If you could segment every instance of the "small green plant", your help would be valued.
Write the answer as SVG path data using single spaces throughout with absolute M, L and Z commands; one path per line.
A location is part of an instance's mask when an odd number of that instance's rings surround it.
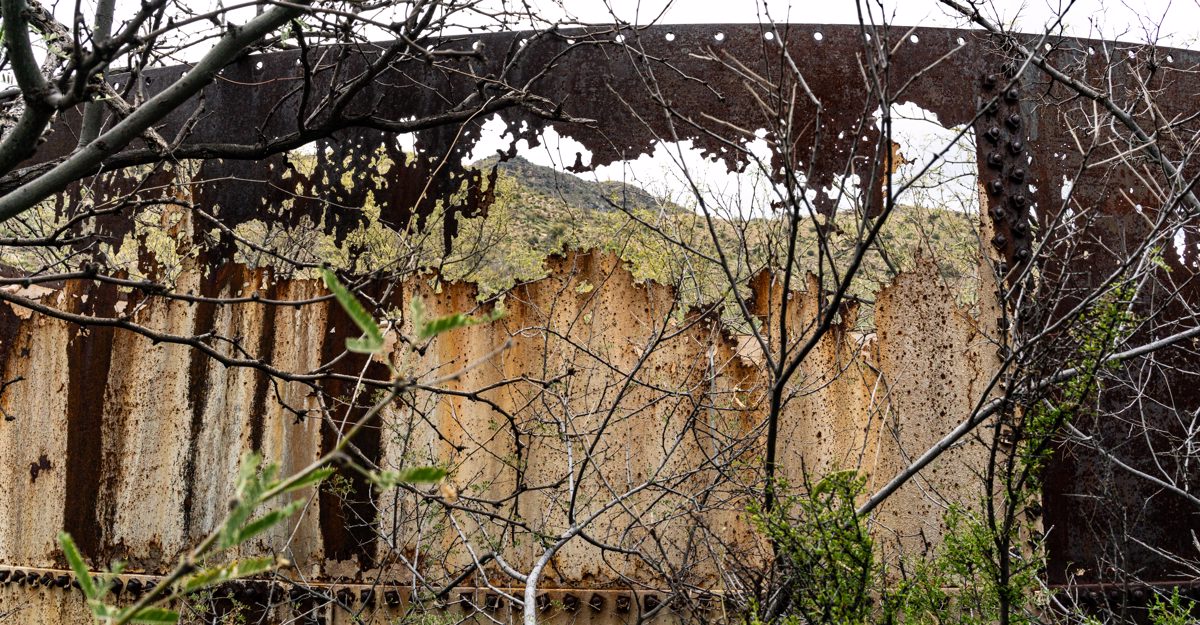
M 1195 625 L 1200 617 L 1197 608 L 1197 604 L 1193 601 L 1182 597 L 1178 588 L 1174 588 L 1170 595 L 1156 594 L 1149 607 L 1149 614 L 1151 625 Z

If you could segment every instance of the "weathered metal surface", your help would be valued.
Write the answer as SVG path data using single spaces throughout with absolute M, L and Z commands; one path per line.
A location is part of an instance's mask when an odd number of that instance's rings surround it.
M 96 564 L 115 556 L 156 572 L 211 527 L 228 498 L 239 450 L 258 450 L 296 469 L 329 445 L 333 431 L 315 419 L 297 419 L 289 405 L 313 408 L 303 383 L 269 384 L 259 372 L 225 368 L 179 346 L 152 346 L 144 339 L 101 327 L 86 332 L 0 307 L 6 379 L 27 378 L 0 397 L 9 413 L 31 416 L 0 426 L 0 450 L 9 487 L 0 493 L 0 562 L 37 567 L 61 564 L 52 543 L 55 529 L 70 529 Z M 640 52 L 616 54 L 612 36 L 567 32 L 527 40 L 525 61 L 507 70 L 511 81 L 551 98 L 565 95 L 564 111 L 596 123 L 552 125 L 592 151 L 591 167 L 636 158 L 670 133 L 642 81 L 640 54 L 668 61 L 677 72 L 658 72 L 662 91 L 678 111 L 675 138 L 689 140 L 734 168 L 744 165 L 714 137 L 691 126 L 703 112 L 749 130 L 763 125 L 739 77 L 718 61 L 736 57 L 770 78 L 784 70 L 774 46 L 787 45 L 822 108 L 802 100 L 795 113 L 799 154 L 814 154 L 814 162 L 801 164 L 815 187 L 836 182 L 848 157 L 870 163 L 878 143 L 870 102 L 850 60 L 862 49 L 858 27 L 782 25 L 771 43 L 759 26 L 667 26 L 625 32 Z M 863 355 L 845 331 L 833 333 L 814 358 L 824 366 L 852 372 L 860 358 L 872 365 L 793 404 L 783 457 L 796 469 L 845 466 L 849 460 L 884 480 L 910 454 L 958 422 L 990 372 L 989 340 L 1003 308 L 985 301 L 986 321 L 968 319 L 921 276 L 908 276 L 879 297 L 877 354 Z M 984 194 L 986 239 L 997 264 L 1018 267 L 1031 254 L 1032 223 L 1045 227 L 1049 208 L 1060 204 L 1063 175 L 1074 175 L 1082 163 L 1071 127 L 1087 121 L 1088 107 L 1065 105 L 1062 91 L 1028 69 L 1009 92 L 1007 78 L 1018 78 L 1008 54 L 974 32 L 918 28 L 897 42 L 891 73 L 912 81 L 900 98 L 935 113 L 944 126 L 972 124 Z M 251 219 L 296 226 L 305 217 L 340 235 L 362 221 L 367 185 L 314 193 L 314 185 L 363 174 L 381 153 L 397 164 L 374 191 L 385 221 L 400 230 L 466 185 L 451 215 L 484 212 L 490 200 L 489 172 L 469 172 L 462 166 L 484 120 L 415 133 L 420 159 L 402 157 L 393 136 L 375 130 L 347 129 L 317 143 L 316 171 L 302 175 L 281 158 L 207 161 L 187 175 L 197 201 L 232 226 Z M 496 367 L 478 369 L 454 384 L 465 392 L 520 374 L 545 378 L 546 369 L 589 358 L 551 347 L 544 329 L 566 325 L 615 345 L 646 340 L 644 330 L 671 298 L 661 287 L 636 285 L 611 260 L 587 255 L 560 261 L 551 277 L 510 295 L 511 315 L 504 325 L 437 343 L 415 367 L 453 366 L 483 354 L 512 336 L 514 344 Z M 1064 448 L 1050 467 L 1045 496 L 1051 580 L 1062 581 L 1070 571 L 1083 581 L 1106 579 L 1105 564 L 1119 548 L 1122 565 L 1148 579 L 1169 579 L 1175 572 L 1167 559 L 1132 545 L 1104 541 L 1118 525 L 1168 553 L 1184 553 L 1195 518 L 1177 498 L 1120 473 L 1087 449 Z M 562 452 L 548 443 L 504 441 L 491 416 L 465 400 L 427 400 L 440 432 L 414 431 L 422 456 L 450 463 L 485 493 L 521 493 L 512 503 L 525 519 L 552 509 L 552 495 L 521 488 L 547 479 Z M 288 371 L 314 371 L 338 354 L 349 320 L 323 305 L 298 309 L 152 302 L 136 317 L 161 328 L 193 335 L 219 328 L 224 334 L 257 338 L 257 354 Z M 247 58 L 228 68 L 203 97 L 203 114 L 185 139 L 203 157 L 205 143 L 284 135 L 298 130 L 300 95 L 292 88 L 299 65 L 296 51 Z M 286 544 L 295 560 L 316 566 L 317 576 L 369 575 L 396 566 L 393 550 L 366 529 L 360 517 L 380 505 L 385 528 L 405 545 L 404 527 L 387 527 L 395 505 L 380 501 L 366 482 L 351 482 L 345 507 L 336 498 L 322 494 L 318 512 L 304 516 Z M 1152 207 L 1152 193 L 1128 172 L 1113 165 L 1080 170 L 1074 196 L 1103 217 L 1070 233 L 1093 254 L 1047 270 L 1051 286 L 1093 284 L 1117 262 L 1123 233 L 1139 231 L 1137 205 Z M 755 428 L 757 414 L 734 408 L 752 398 L 756 364 L 719 328 L 696 325 L 686 335 L 694 343 L 666 351 L 648 370 L 664 372 L 628 400 L 644 403 L 661 379 L 697 381 L 685 363 L 724 362 L 711 403 L 724 428 Z M 431 114 L 477 88 L 476 80 L 423 64 L 390 71 L 354 106 L 391 120 Z M 259 291 L 279 298 L 309 298 L 320 292 L 309 282 L 276 282 L 264 273 L 229 266 L 183 277 L 185 290 L 214 295 Z M 1200 302 L 1195 279 L 1198 233 L 1186 231 L 1187 258 L 1162 251 L 1170 272 L 1145 296 L 1173 292 L 1180 303 L 1157 311 L 1140 338 L 1175 331 L 1183 304 Z M 1172 49 L 1168 63 L 1161 49 L 1156 60 L 1155 92 L 1166 119 L 1192 113 L 1200 54 Z M 935 503 L 916 491 L 900 493 L 880 514 L 881 526 L 924 541 L 940 531 L 932 514 Z M 1197 381 L 1180 369 L 1153 381 L 1148 393 L 1164 395 L 1169 389 L 1175 405 L 1130 415 L 1173 428 L 1170 412 L 1200 410 Z M 1149 51 L 1105 41 L 1054 40 L 1056 62 L 1100 70 L 1090 48 L 1118 57 L 1134 52 L 1129 64 L 1150 62 Z M 465 50 L 480 41 L 486 53 L 469 62 L 479 74 L 502 71 L 505 55 L 528 37 L 520 32 L 448 39 L 440 45 Z M 550 585 L 609 584 L 587 544 L 569 545 Z M 120 303 L 116 289 L 71 286 L 48 297 L 71 312 L 104 314 Z M 1151 443 L 1125 442 L 1121 423 L 1094 424 L 1106 444 L 1134 463 L 1153 462 Z M 933 470 L 924 485 L 946 491 L 970 482 L 950 466 L 969 466 L 970 448 Z M 370 461 L 397 464 L 411 457 L 376 430 L 360 442 Z M 732 549 L 755 548 L 734 507 L 711 522 Z M 473 290 L 463 284 L 430 294 L 435 311 L 457 312 L 473 305 Z M 498 111 L 519 138 L 533 139 L 548 123 L 518 109 Z M 43 162 L 74 148 L 73 135 L 61 128 L 34 158 Z M 632 416 L 608 453 L 623 458 L 643 427 Z M 106 173 L 101 193 L 129 191 L 128 172 Z M 101 219 L 100 233 L 122 239 L 132 219 Z M 164 122 L 164 135 L 183 129 L 199 99 Z M 697 409 L 668 403 L 653 412 L 660 423 Z M 593 297 L 563 296 L 584 275 L 597 288 Z M 656 451 L 633 444 L 631 460 L 651 465 Z M 1132 87 L 1119 65 L 1103 77 L 1118 88 Z M 446 576 L 463 565 L 463 552 L 451 553 L 441 565 Z M 147 73 L 149 93 L 179 68 Z M 366 361 L 337 360 L 336 372 L 359 373 Z M 388 301 L 401 311 L 412 290 L 391 292 Z M 620 366 L 636 361 L 636 350 L 609 353 Z M 229 240 L 207 249 L 205 259 L 223 258 Z M 878 387 L 885 381 L 892 404 L 878 405 Z M 1168 352 L 1162 363 L 1195 358 L 1188 352 Z M 146 484 L 167 484 L 166 492 L 146 497 Z M 615 515 L 607 527 L 627 529 L 631 520 Z M 879 435 L 889 420 L 902 442 Z M 324 387 L 335 397 L 349 390 L 333 382 Z M 666 550 L 662 558 L 689 558 L 696 554 Z M 256 548 L 284 546 L 275 535 Z M 550 530 L 559 522 L 550 513 L 540 519 Z M 816 380 L 828 372 L 820 367 L 804 371 Z M 515 409 L 524 403 L 510 395 L 503 405 Z M 554 70 L 532 75 L 558 56 Z

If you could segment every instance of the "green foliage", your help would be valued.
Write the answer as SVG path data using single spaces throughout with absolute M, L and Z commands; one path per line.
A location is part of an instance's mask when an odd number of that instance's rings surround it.
M 492 322 L 501 318 L 504 314 L 503 308 L 497 305 L 488 316 L 482 317 L 474 317 L 461 313 L 452 314 L 433 319 L 427 319 L 423 301 L 419 297 L 411 299 L 410 310 L 413 327 L 417 329 L 417 338 L 424 340 L 455 329 Z
M 873 544 L 863 520 L 856 514 L 855 499 L 863 490 L 865 479 L 852 470 L 830 474 L 811 487 L 807 494 L 788 497 L 769 513 L 754 503 L 750 508 L 750 519 L 757 529 L 771 539 L 777 551 L 787 605 L 779 613 L 779 623 L 827 623 L 833 625 L 848 625 L 867 622 L 871 612 L 869 592 L 877 586 L 881 574 L 873 558 Z M 780 481 L 776 486 L 783 493 L 788 486 Z
M 1197 605 L 1194 601 L 1183 598 L 1177 586 L 1168 597 L 1156 593 L 1153 601 L 1149 606 L 1149 614 L 1151 625 L 1195 625 L 1200 617 L 1197 610 Z
M 341 306 L 364 333 L 363 337 L 356 339 L 346 339 L 346 347 L 349 351 L 361 353 L 377 353 L 382 350 L 384 343 L 383 335 L 375 321 L 353 294 L 341 284 L 333 271 L 323 267 L 322 272 L 322 278 Z

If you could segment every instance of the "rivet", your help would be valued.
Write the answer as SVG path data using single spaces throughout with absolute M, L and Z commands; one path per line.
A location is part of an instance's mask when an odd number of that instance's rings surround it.
M 55 580 L 54 584 L 59 588 L 65 588 L 71 585 L 71 579 L 68 575 L 60 574 Z
M 984 133 L 985 138 L 993 144 L 995 144 L 999 142 L 1001 135 L 1001 131 L 999 127 L 995 126 L 988 127 Z
M 143 586 L 143 593 L 149 593 L 153 591 L 157 584 L 151 580 L 146 582 Z
M 12 573 L 11 580 L 14 583 L 20 583 L 24 579 L 26 575 L 24 571 L 18 569 Z
M 1008 116 L 1005 120 L 1006 125 L 1011 129 L 1015 131 L 1021 127 L 1022 120 L 1019 114 L 1014 113 Z
M 1008 89 L 1005 93 L 1005 100 L 1010 103 L 1014 103 L 1020 101 L 1020 93 L 1016 86 Z
M 998 152 L 990 152 L 987 157 L 987 165 L 996 169 L 1001 169 L 1004 163 L 1003 156 Z
M 661 603 L 661 602 L 656 594 L 647 594 L 644 599 L 644 603 L 646 607 L 646 612 L 652 611 L 658 607 Z
M 998 83 L 998 77 L 994 74 L 988 74 L 983 76 L 982 80 L 982 84 L 985 89 L 990 90 L 994 89 Z
M 131 596 L 137 597 L 142 594 L 142 582 L 135 578 L 128 581 L 125 587 Z
M 1010 179 L 1015 182 L 1020 183 L 1024 181 L 1026 176 L 1026 171 L 1022 168 L 1014 168 L 1009 175 Z
M 987 187 L 989 192 L 993 195 L 999 195 L 1003 192 L 1004 188 L 1004 183 L 1000 180 L 996 179 L 989 182 Z
M 1019 221 L 1013 225 L 1013 232 L 1019 236 L 1023 237 L 1027 235 L 1029 230 L 1029 227 L 1027 223 L 1023 221 Z
M 575 594 L 566 594 L 563 598 L 562 602 L 565 611 L 573 613 L 579 609 L 580 605 L 580 600 Z
M 288 596 L 290 601 L 294 603 L 299 603 L 304 597 L 307 593 L 305 589 L 301 587 L 297 586 L 293 586 L 289 591 Z
M 605 598 L 599 592 L 593 593 L 589 599 L 588 604 L 592 611 L 598 612 L 603 609 L 605 602 Z
M 631 601 L 629 595 L 619 595 L 615 601 L 615 608 L 618 613 L 628 613 L 631 608 Z
M 388 590 L 384 592 L 384 599 L 386 604 L 390 607 L 394 608 L 401 605 L 401 598 L 399 592 L 395 590 Z
M 122 593 L 124 589 L 124 585 L 123 581 L 119 578 L 113 578 L 110 588 L 111 592 L 115 595 L 118 595 Z
M 1009 198 L 1009 200 L 1012 206 L 1018 209 L 1022 209 L 1026 204 L 1027 200 L 1023 194 L 1016 194 Z
M 1144 602 L 1147 596 L 1145 589 L 1138 588 L 1133 591 L 1132 595 L 1135 601 L 1140 602 Z
M 7 585 L 10 572 L 9 570 L 0 570 L 0 584 Z
M 1023 261 L 1027 259 L 1030 255 L 1030 250 L 1026 247 L 1022 247 L 1016 251 L 1015 258 L 1019 261 Z
M 1008 145 L 1009 149 L 1012 154 L 1016 155 L 1020 154 L 1024 149 L 1024 145 L 1022 140 L 1016 139 L 1010 140 Z
M 485 606 L 488 611 L 497 611 L 502 605 L 502 601 L 498 594 L 490 593 L 485 596 Z
M 993 237 L 992 242 L 993 246 L 997 248 L 1003 248 L 1007 243 L 1006 237 L 1002 234 L 998 234 Z
M 1005 211 L 1000 207 L 993 207 L 990 212 L 992 219 L 996 222 L 1000 222 L 1004 221 L 1005 217 Z
M 991 116 L 998 114 L 1000 108 L 999 103 L 995 101 L 991 101 L 985 109 L 985 113 Z
M 543 612 L 548 611 L 552 604 L 549 594 L 543 593 L 537 596 L 536 601 L 536 606 L 539 611 Z

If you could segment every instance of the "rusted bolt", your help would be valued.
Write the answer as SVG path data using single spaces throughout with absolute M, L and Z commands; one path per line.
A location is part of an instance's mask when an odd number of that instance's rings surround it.
M 1012 154 L 1017 155 L 1021 154 L 1025 147 L 1023 142 L 1019 139 L 1011 139 L 1008 144 L 1009 150 Z
M 124 589 L 124 584 L 121 579 L 117 578 L 113 578 L 111 585 L 111 591 L 114 595 L 118 595 L 122 593 Z
M 388 590 L 384 592 L 384 599 L 386 604 L 390 607 L 394 608 L 401 605 L 401 598 L 399 592 L 395 590 Z
M 485 608 L 489 611 L 498 611 L 502 606 L 502 601 L 498 594 L 490 593 L 485 596 Z
M 997 248 L 1001 248 L 1005 247 L 1007 243 L 1007 238 L 1002 234 L 997 234 L 993 237 L 992 242 L 993 246 Z
M 347 605 L 353 605 L 355 599 L 352 590 L 345 588 L 341 588 L 336 593 L 336 598 L 338 602 Z M 462 597 L 466 597 L 465 592 Z
M 629 595 L 619 595 L 615 601 L 615 608 L 618 613 L 629 613 L 631 606 L 631 601 Z
M 1028 259 L 1030 255 L 1030 250 L 1026 247 L 1022 247 L 1015 252 L 1015 258 L 1019 261 L 1024 261 Z
M 588 604 L 591 610 L 597 612 L 601 611 L 603 609 L 605 602 L 605 598 L 599 592 L 593 593 L 589 599 Z
M 1012 170 L 1009 175 L 1010 179 L 1015 182 L 1020 183 L 1024 181 L 1026 176 L 1026 170 L 1018 167 Z
M 1005 93 L 1005 100 L 1010 103 L 1017 103 L 1020 99 L 1020 94 L 1019 90 L 1015 87 L 1010 87 Z
M 1023 237 L 1027 235 L 1029 230 L 1029 227 L 1027 223 L 1023 221 L 1019 221 L 1013 225 L 1013 232 L 1017 235 Z
M 562 602 L 564 610 L 570 613 L 576 612 L 580 606 L 580 600 L 578 596 L 569 593 L 563 596 Z
M 1001 131 L 999 127 L 995 126 L 991 126 L 984 131 L 984 136 L 990 143 L 994 144 L 998 143 L 1001 137 Z
M 54 579 L 54 575 L 46 571 L 38 580 L 38 585 L 49 587 L 53 583 Z
M 142 589 L 143 587 L 142 582 L 135 578 L 127 581 L 125 588 L 134 598 L 139 597 L 142 593 Z
M 1005 120 L 1006 125 L 1013 131 L 1018 130 L 1021 126 L 1022 122 L 1021 118 L 1019 114 L 1014 113 L 1008 116 Z
M 1006 216 L 1004 210 L 1000 207 L 995 207 L 991 209 L 990 214 L 994 222 L 999 222 L 1004 221 Z
M 548 611 L 552 604 L 549 594 L 543 593 L 538 595 L 535 602 L 537 607 L 539 611 L 543 612 Z
M 61 589 L 66 588 L 71 585 L 71 578 L 67 575 L 61 574 L 55 579 L 54 584 L 55 586 Z
M 307 594 L 304 588 L 297 586 L 293 586 L 289 591 L 288 596 L 289 600 L 294 603 L 299 603 L 304 597 Z
M 989 182 L 987 187 L 989 192 L 993 195 L 999 195 L 1003 193 L 1004 189 L 1004 182 L 998 179 L 996 179 Z
M 71 586 L 76 589 L 81 589 L 81 585 L 78 579 L 72 579 L 70 583 Z
M 1133 590 L 1132 595 L 1134 600 L 1140 603 L 1145 601 L 1147 597 L 1146 589 L 1141 588 L 1137 588 Z
M 7 585 L 9 576 L 11 572 L 8 570 L 0 570 L 0 584 Z
M 1009 198 L 1010 204 L 1015 208 L 1020 209 L 1024 208 L 1027 202 L 1026 197 L 1022 194 L 1015 194 Z
M 652 611 L 658 607 L 661 603 L 661 602 L 656 594 L 647 594 L 644 598 L 644 604 L 647 612 Z
M 999 103 L 995 101 L 991 101 L 985 109 L 985 113 L 990 116 L 994 116 L 998 114 L 1000 108 Z
M 990 152 L 987 157 L 987 165 L 996 169 L 1001 169 L 1004 164 L 1003 156 L 998 152 Z
M 145 582 L 143 586 L 143 593 L 149 593 L 153 591 L 157 585 L 155 581 L 151 580 Z
M 19 569 L 12 572 L 11 581 L 14 583 L 20 584 L 26 575 L 24 571 Z
M 994 89 L 998 83 L 998 77 L 994 74 L 985 74 L 982 79 L 982 85 L 985 89 L 990 90 Z

